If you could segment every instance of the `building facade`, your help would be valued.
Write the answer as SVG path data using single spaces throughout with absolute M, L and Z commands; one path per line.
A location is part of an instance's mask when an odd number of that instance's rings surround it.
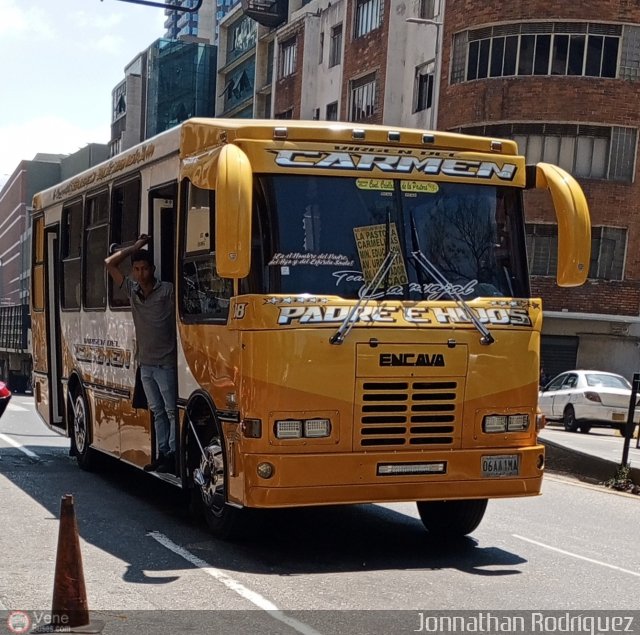
M 113 156 L 191 117 L 201 117 L 214 116 L 215 102 L 216 47 L 192 37 L 182 37 L 178 40 L 159 39 L 130 62 L 125 69 L 125 78 L 112 90 L 112 111 L 110 152 Z
M 179 11 L 167 8 L 165 12 L 166 17 L 164 25 L 165 29 L 164 39 L 171 40 L 177 40 L 183 37 L 197 37 L 213 45 L 215 38 L 216 15 L 219 11 L 220 0 L 203 0 L 197 12 Z M 165 4 L 190 8 L 194 8 L 199 0 L 165 0 Z
M 32 160 L 21 161 L 0 191 L 0 297 L 0 379 L 9 385 L 12 391 L 21 392 L 29 388 L 31 372 L 29 299 L 31 256 L 30 216 L 34 194 L 105 160 L 108 154 L 108 145 L 90 144 L 72 155 L 59 155 L 39 154 Z
M 534 294 L 542 297 L 545 310 L 543 333 L 543 362 L 549 374 L 574 367 L 595 368 L 619 372 L 630 378 L 640 367 L 640 213 L 637 155 L 639 113 L 636 105 L 640 76 L 640 5 L 613 0 L 562 5 L 535 0 L 526 4 L 479 3 L 468 0 L 447 0 L 445 9 L 439 126 L 443 129 L 514 138 L 530 163 L 546 161 L 560 165 L 578 178 L 588 199 L 592 220 L 592 254 L 587 284 L 574 289 L 559 289 L 555 284 L 557 226 L 549 201 L 542 192 L 526 192 L 528 254 Z

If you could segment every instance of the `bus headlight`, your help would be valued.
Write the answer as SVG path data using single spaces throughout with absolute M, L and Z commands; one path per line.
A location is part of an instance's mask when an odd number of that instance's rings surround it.
M 323 419 L 317 418 L 313 419 L 304 420 L 304 436 L 308 438 L 321 438 L 330 436 L 331 426 L 329 419 Z
M 302 438 L 302 420 L 278 420 L 276 423 L 276 437 L 279 439 L 285 439 Z
M 488 415 L 484 417 L 482 425 L 483 431 L 487 433 L 516 432 L 522 432 L 528 430 L 530 421 L 528 414 L 515 414 L 513 415 Z
M 314 419 L 296 420 L 275 420 L 275 432 L 276 438 L 280 439 L 317 438 L 325 438 L 330 436 L 331 432 L 331 423 L 329 419 L 323 418 L 312 418 Z

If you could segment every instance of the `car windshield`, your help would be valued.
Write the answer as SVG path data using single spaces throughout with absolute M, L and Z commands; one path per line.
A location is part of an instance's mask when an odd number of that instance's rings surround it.
M 486 296 L 528 297 L 529 290 L 520 192 L 516 188 L 473 184 L 364 178 L 285 175 L 257 176 L 254 223 L 254 269 L 251 276 L 251 291 L 265 293 L 336 295 L 351 299 L 358 298 L 391 252 L 395 257 L 374 298 L 421 300 L 452 299 L 447 286 L 465 300 Z M 418 263 L 418 256 L 434 266 L 428 270 Z
M 586 374 L 586 381 L 588 386 L 593 387 L 599 386 L 611 388 L 631 389 L 631 385 L 625 378 L 616 375 L 598 374 Z

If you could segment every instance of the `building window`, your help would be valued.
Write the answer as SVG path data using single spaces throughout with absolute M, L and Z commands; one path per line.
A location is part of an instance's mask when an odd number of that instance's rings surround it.
M 510 24 L 465 31 L 466 37 L 455 37 L 451 82 L 455 83 L 492 77 L 546 75 L 577 76 L 613 78 L 617 76 L 618 55 L 622 37 L 622 25 L 592 23 L 538 22 L 534 23 Z
M 281 44 L 280 49 L 280 70 L 279 77 L 282 78 L 290 76 L 295 72 L 296 64 L 297 42 L 296 38 L 292 38 Z
M 432 107 L 433 101 L 434 77 L 434 62 L 430 62 L 416 68 L 414 94 L 414 113 L 425 110 Z
M 331 103 L 327 105 L 326 110 L 326 121 L 338 121 L 338 101 Z
M 362 121 L 372 116 L 376 110 L 377 85 L 375 73 L 373 73 L 350 82 L 350 107 L 351 121 Z
M 290 108 L 286 110 L 275 114 L 275 119 L 292 119 L 293 117 L 293 108 Z
M 342 23 L 332 28 L 331 32 L 331 36 L 329 58 L 329 68 L 339 65 L 341 63 L 342 49 Z
M 355 37 L 361 37 L 372 31 L 380 26 L 380 15 L 381 5 L 380 0 L 357 0 L 355 26 Z
M 592 279 L 617 280 L 623 279 L 627 234 L 627 229 L 621 228 L 598 226 L 592 228 L 591 262 L 588 277 Z M 531 275 L 555 276 L 557 265 L 557 226 L 549 224 L 526 224 L 526 235 L 528 262 Z
M 591 261 L 588 277 L 609 280 L 623 280 L 623 275 L 627 233 L 626 228 L 603 227 L 592 227 Z
M 518 144 L 519 152 L 526 156 L 527 163 L 533 164 L 542 161 L 558 165 L 578 178 L 601 179 L 631 183 L 634 177 L 637 140 L 637 129 L 633 128 L 547 123 L 515 123 L 480 126 L 461 129 L 464 133 L 513 138 Z
M 112 122 L 114 122 L 118 119 L 126 114 L 126 82 L 123 82 L 113 90 L 112 97 L 112 103 L 113 107 L 112 116 Z
M 424 19 L 433 19 L 436 15 L 435 11 L 436 7 L 436 0 L 420 0 L 420 17 Z
M 324 32 L 320 32 L 319 49 L 319 53 L 318 64 L 322 64 L 323 60 L 324 50 Z

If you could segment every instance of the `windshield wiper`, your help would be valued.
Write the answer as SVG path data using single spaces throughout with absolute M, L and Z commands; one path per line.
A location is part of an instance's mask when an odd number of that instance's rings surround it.
M 486 345 L 492 344 L 495 340 L 491 333 L 482 323 L 460 294 L 447 279 L 444 275 L 424 254 L 420 249 L 411 252 L 415 261 L 445 289 L 454 299 L 457 304 L 481 335 L 480 343 Z
M 364 289 L 357 303 L 353 306 L 340 326 L 334 334 L 329 339 L 330 344 L 338 345 L 343 343 L 344 339 L 351 329 L 353 325 L 352 317 L 359 311 L 361 305 L 366 306 L 369 300 L 373 298 L 390 271 L 395 260 L 398 255 L 398 251 L 389 251 L 369 284 Z

